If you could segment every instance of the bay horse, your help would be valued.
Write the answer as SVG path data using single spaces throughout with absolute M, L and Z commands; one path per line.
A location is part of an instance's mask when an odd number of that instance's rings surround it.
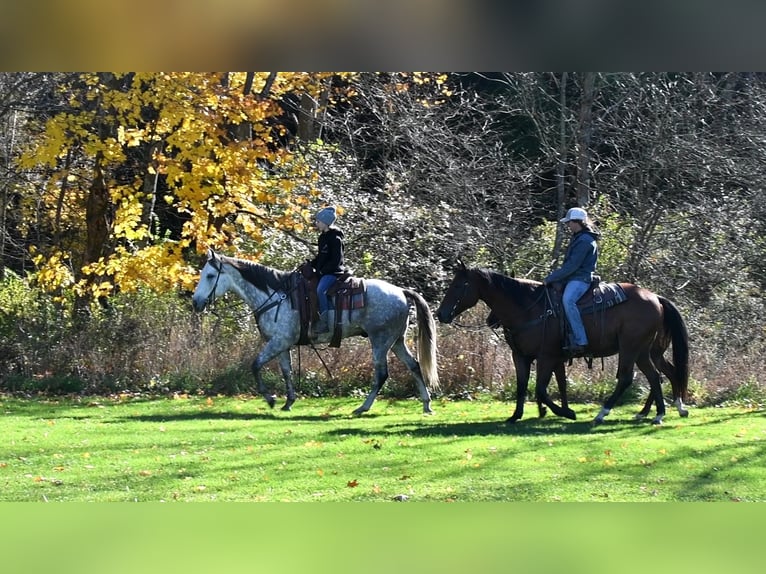
M 589 343 L 587 351 L 591 357 L 604 357 L 618 354 L 617 385 L 593 421 L 594 425 L 600 424 L 632 381 L 634 364 L 645 374 L 650 386 L 650 396 L 637 417 L 646 416 L 655 402 L 657 413 L 652 423 L 660 425 L 665 414 L 660 371 L 671 380 L 673 402 L 682 418 L 689 415 L 682 402 L 687 399 L 689 371 L 689 353 L 688 332 L 684 321 L 676 306 L 669 300 L 635 284 L 619 283 L 628 299 L 602 312 L 582 315 Z M 537 401 L 548 406 L 555 414 L 575 420 L 575 414 L 565 403 L 560 407 L 550 399 L 547 389 L 552 374 L 556 373 L 560 386 L 562 369 L 569 358 L 564 352 L 559 322 L 548 304 L 547 287 L 536 281 L 512 278 L 487 269 L 468 268 L 461 261 L 436 313 L 439 322 L 450 323 L 458 315 L 481 300 L 491 309 L 492 315 L 503 327 L 506 340 L 511 348 L 517 379 L 516 406 L 513 415 L 505 422 L 512 423 L 522 418 L 532 361 L 537 361 L 537 378 L 535 392 Z M 663 355 L 672 342 L 673 363 L 666 360 Z
M 342 339 L 353 336 L 367 336 L 371 344 L 374 368 L 374 378 L 372 388 L 362 405 L 352 412 L 357 416 L 370 409 L 388 376 L 387 356 L 390 349 L 403 362 L 415 379 L 422 401 L 424 413 L 432 413 L 429 389 L 433 391 L 439 388 L 437 366 L 435 321 L 424 298 L 414 290 L 398 287 L 383 280 L 367 279 L 366 283 L 366 304 L 361 308 L 341 312 Z M 289 295 L 292 275 L 298 273 L 281 271 L 247 260 L 219 255 L 210 248 L 192 299 L 194 310 L 200 311 L 231 289 L 254 311 L 259 331 L 265 342 L 251 365 L 259 392 L 273 409 L 276 396 L 267 392 L 261 374 L 262 366 L 277 357 L 286 387 L 286 401 L 281 410 L 290 411 L 296 397 L 293 383 L 290 349 L 300 342 L 301 328 L 300 311 L 292 306 Z M 409 320 L 410 302 L 414 304 L 417 316 L 418 334 L 417 341 L 419 362 L 406 346 L 405 337 Z M 332 332 L 317 335 L 311 342 L 328 342 Z M 331 307 L 327 322 L 333 324 L 335 312 Z

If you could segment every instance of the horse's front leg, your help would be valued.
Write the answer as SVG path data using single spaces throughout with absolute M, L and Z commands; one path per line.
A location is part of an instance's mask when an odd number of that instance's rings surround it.
M 292 375 L 290 350 L 289 349 L 279 354 L 278 358 L 283 378 L 285 382 L 287 396 L 286 401 L 281 410 L 289 412 L 296 399 L 296 395 Z
M 555 414 L 572 420 L 576 420 L 576 416 L 566 403 L 566 393 L 565 388 L 566 382 L 562 362 L 560 370 L 557 365 L 552 365 L 549 361 L 545 360 L 541 361 L 538 357 L 537 375 L 537 379 L 535 392 L 538 405 L 543 404 L 548 406 Z M 555 370 L 560 391 L 564 386 L 564 395 L 561 408 L 555 404 L 550 397 L 547 390 L 551 377 Z M 562 380 L 559 376 L 563 376 L 563 384 Z
M 275 407 L 276 396 L 272 393 L 267 393 L 267 391 L 262 376 L 261 371 L 264 365 L 282 353 L 286 351 L 283 346 L 279 345 L 270 339 L 264 346 L 252 364 L 251 369 L 257 384 L 258 391 L 264 398 L 271 408 Z M 287 351 L 289 354 L 289 347 Z
M 511 417 L 506 420 L 506 423 L 513 423 L 522 418 L 523 414 L 524 404 L 527 392 L 531 365 L 532 360 L 518 353 L 513 352 L 513 359 L 515 367 L 517 388 L 516 397 L 516 404 L 514 412 Z

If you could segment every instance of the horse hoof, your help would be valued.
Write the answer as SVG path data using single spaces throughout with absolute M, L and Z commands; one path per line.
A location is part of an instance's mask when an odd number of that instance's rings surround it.
M 290 404 L 286 404 L 280 409 L 283 411 L 291 411 L 291 406 Z
M 657 417 L 652 420 L 652 424 L 658 426 L 663 424 L 663 421 L 661 417 Z
M 594 426 L 598 426 L 603 423 L 603 419 L 597 417 L 591 422 L 591 426 L 596 427 Z
M 572 420 L 576 420 L 576 414 L 573 410 L 569 409 L 566 409 L 563 416 L 568 419 Z
M 518 421 L 519 419 L 519 417 L 512 416 L 507 419 L 506 419 L 505 423 L 508 424 L 512 424 Z
M 357 409 L 356 409 L 352 412 L 352 416 L 359 417 L 367 410 L 359 408 Z
M 679 413 L 682 418 L 685 418 L 689 416 L 689 411 L 687 410 L 682 410 L 684 411 L 680 411 Z
M 274 408 L 276 402 L 275 397 L 272 396 L 265 399 L 270 408 Z

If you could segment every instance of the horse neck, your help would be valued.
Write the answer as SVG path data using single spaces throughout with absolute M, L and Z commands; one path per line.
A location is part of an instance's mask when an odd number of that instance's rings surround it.
M 257 285 L 245 279 L 239 270 L 235 266 L 228 264 L 227 274 L 230 278 L 231 288 L 240 298 L 254 309 L 256 309 L 262 305 L 273 295 L 274 291 L 269 289 L 267 285 Z
M 535 299 L 532 294 L 537 284 L 529 283 L 501 275 L 504 286 L 493 283 L 491 276 L 488 281 L 480 283 L 479 296 L 491 309 L 495 310 L 506 309 L 510 315 L 517 316 L 536 307 L 535 303 Z

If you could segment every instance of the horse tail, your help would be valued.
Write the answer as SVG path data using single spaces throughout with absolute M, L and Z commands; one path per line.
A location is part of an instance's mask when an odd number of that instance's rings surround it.
M 423 378 L 426 386 L 432 391 L 440 389 L 437 367 L 436 328 L 434 319 L 430 309 L 424 298 L 416 292 L 408 289 L 403 289 L 405 296 L 413 302 L 417 311 L 418 331 L 418 357 Z
M 688 330 L 679 310 L 671 301 L 663 297 L 658 296 L 664 310 L 664 326 L 666 331 L 670 333 L 673 349 L 672 353 L 677 381 L 676 396 L 687 401 L 689 373 L 689 343 Z

